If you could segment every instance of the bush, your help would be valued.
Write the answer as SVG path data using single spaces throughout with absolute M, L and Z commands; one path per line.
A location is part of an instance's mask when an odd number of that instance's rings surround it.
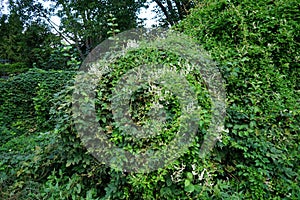
M 0 83 L 0 91 L 1 95 L 0 104 L 0 119 L 1 125 L 14 132 L 20 134 L 26 132 L 25 130 L 30 130 L 32 132 L 38 129 L 41 130 L 47 122 L 49 110 L 50 100 L 57 91 L 61 90 L 64 86 L 73 76 L 74 72 L 68 71 L 47 71 L 36 69 L 32 69 L 27 72 L 13 77 Z M 46 87 L 48 91 L 44 91 Z
M 243 198 L 252 199 L 299 199 L 299 181 L 299 139 L 300 122 L 299 91 L 299 61 L 300 55 L 298 50 L 300 46 L 299 40 L 300 26 L 298 22 L 299 14 L 299 3 L 293 0 L 289 1 L 226 1 L 204 1 L 194 10 L 190 16 L 179 25 L 177 29 L 197 39 L 218 63 L 227 84 L 228 106 L 227 110 L 226 127 L 229 131 L 228 135 L 223 135 L 223 142 L 218 144 L 211 161 L 220 168 L 214 173 L 214 185 L 218 186 L 218 180 L 223 180 L 229 184 L 229 188 L 224 188 L 220 191 L 225 195 L 232 193 L 231 188 L 236 188 L 237 192 L 243 192 Z
M 140 89 L 131 96 L 132 107 L 138 108 L 132 110 L 132 118 L 140 123 L 147 123 L 147 114 L 156 98 L 161 100 L 166 110 L 166 115 L 169 120 L 166 129 L 156 137 L 152 137 L 148 140 L 133 140 L 122 132 L 118 124 L 114 122 L 112 114 L 115 111 L 110 104 L 110 100 L 113 96 L 112 89 L 118 82 L 119 78 L 132 68 L 149 64 L 155 65 L 162 64 L 165 68 L 174 67 L 178 70 L 186 70 L 187 63 L 179 56 L 171 52 L 156 49 L 144 48 L 129 52 L 125 56 L 118 58 L 110 67 L 110 72 L 104 74 L 96 89 L 97 96 L 95 104 L 97 111 L 97 118 L 101 127 L 108 132 L 110 141 L 119 147 L 138 154 L 142 150 L 148 148 L 155 149 L 159 149 L 170 141 L 178 131 L 179 125 L 177 119 L 180 114 L 179 103 L 173 95 L 169 96 L 161 89 L 161 97 L 154 91 L 153 93 L 149 92 L 150 85 L 142 85 Z M 196 185 L 202 172 L 207 165 L 196 159 L 199 155 L 199 145 L 203 139 L 206 130 L 209 126 L 211 103 L 206 97 L 208 96 L 206 87 L 198 71 L 188 71 L 187 80 L 197 94 L 198 102 L 201 107 L 201 115 L 202 123 L 199 122 L 199 131 L 189 152 L 180 157 L 178 161 L 168 164 L 167 168 L 146 174 L 134 174 L 121 172 L 114 168 L 107 168 L 106 172 L 106 176 L 92 183 L 99 186 L 97 196 L 102 196 L 102 199 L 148 199 L 175 198 L 188 199 L 186 194 L 194 191 L 201 192 L 202 188 Z M 64 148 L 67 152 L 65 161 L 68 168 L 73 171 L 80 170 L 82 174 L 88 173 L 87 169 L 91 166 L 90 163 L 94 163 L 92 167 L 103 167 L 96 164 L 91 157 L 87 156 L 86 148 L 83 146 L 75 127 L 71 107 L 72 103 L 77 104 L 72 101 L 73 86 L 62 91 L 53 99 L 54 105 L 51 110 L 52 117 L 56 122 L 56 127 L 55 131 L 60 134 L 64 143 Z M 97 135 L 87 139 L 92 143 L 97 143 L 98 139 Z M 206 179 L 205 186 L 209 185 L 210 181 Z M 82 183 L 82 187 L 87 188 L 86 183 Z M 92 176 L 99 176 L 95 173 L 91 173 Z M 84 94 L 87 90 L 79 90 Z M 102 181 L 105 177 L 106 182 Z M 189 174 L 187 179 L 186 173 Z M 85 98 L 81 100 L 89 100 Z M 89 113 L 88 109 L 85 113 Z M 182 172 L 185 168 L 186 172 Z M 186 179 L 187 184 L 184 183 Z
M 5 63 L 7 64 L 1 64 L 0 62 L 0 76 L 5 76 L 17 74 L 22 73 L 28 71 L 29 68 L 27 67 L 25 63 L 15 63 L 11 64 Z
M 30 198 L 34 199 L 39 198 L 39 190 L 42 190 L 42 183 L 45 182 L 55 168 L 61 168 L 61 161 L 64 157 L 64 151 L 61 147 L 60 141 L 58 135 L 52 132 L 54 125 L 49 119 L 49 112 L 52 99 L 55 93 L 63 89 L 75 73 L 71 71 L 46 71 L 38 69 L 32 69 L 25 73 L 11 77 L 7 80 L 0 83 L 0 91 L 1 95 L 0 104 L 0 129 L 1 135 L 0 158 L 0 175 L 1 189 L 0 199 L 26 199 Z

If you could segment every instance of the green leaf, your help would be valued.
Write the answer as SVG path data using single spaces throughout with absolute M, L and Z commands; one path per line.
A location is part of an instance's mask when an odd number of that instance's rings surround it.
M 188 186 L 191 184 L 190 180 L 186 179 L 185 180 L 184 184 L 186 188 Z
M 185 190 L 186 192 L 190 192 L 190 193 L 194 191 L 195 189 L 194 185 L 192 184 L 191 184 L 187 186 L 186 185 Z
M 192 182 L 193 180 L 193 174 L 191 172 L 187 172 L 187 179 Z

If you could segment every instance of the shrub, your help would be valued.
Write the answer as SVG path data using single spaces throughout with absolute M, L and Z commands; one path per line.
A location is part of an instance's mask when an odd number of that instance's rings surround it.
M 243 192 L 243 198 L 252 199 L 298 199 L 299 181 L 299 144 L 300 117 L 299 96 L 299 38 L 300 26 L 298 22 L 299 14 L 299 3 L 293 0 L 289 1 L 227 1 L 202 1 L 190 16 L 179 25 L 177 29 L 197 39 L 218 63 L 227 84 L 228 109 L 227 107 L 226 127 L 229 131 L 228 135 L 224 135 L 223 140 L 215 150 L 212 160 L 219 168 L 215 174 L 215 184 L 219 185 L 217 180 L 223 179 L 228 181 L 230 187 L 224 188 L 222 192 L 230 193 L 232 188 L 236 188 L 237 192 Z
M 74 73 L 70 71 L 47 71 L 36 69 L 32 69 L 27 72 L 13 77 L 0 83 L 0 91 L 1 95 L 0 104 L 0 112 L 1 126 L 5 126 L 8 129 L 20 134 L 26 132 L 25 130 L 34 130 L 43 128 L 43 124 L 47 123 L 47 118 L 49 110 L 49 101 L 55 93 L 63 88 L 66 83 L 70 80 Z M 46 87 L 48 91 L 44 91 Z M 42 127 L 38 127 L 39 124 Z
M 0 125 L 1 139 L 0 154 L 1 160 L 0 165 L 1 199 L 26 199 L 31 198 L 33 199 L 40 198 L 39 191 L 42 187 L 42 183 L 45 182 L 55 168 L 63 168 L 61 163 L 64 158 L 64 152 L 58 136 L 52 131 L 54 124 L 49 121 L 49 112 L 52 98 L 56 92 L 62 90 L 75 73 L 71 71 L 46 71 L 38 69 L 32 69 L 25 73 L 11 77 L 7 80 L 0 83 L 0 91 L 1 95 L 0 104 Z
M 129 70 L 135 67 L 149 64 L 154 65 L 162 64 L 165 68 L 174 67 L 178 70 L 184 70 L 187 65 L 186 61 L 179 56 L 171 52 L 156 49 L 144 48 L 132 51 L 124 56 L 117 59 L 114 63 L 110 65 L 110 72 L 106 73 L 98 83 L 96 91 L 97 96 L 95 104 L 97 111 L 97 118 L 101 127 L 107 131 L 110 139 L 115 145 L 128 151 L 137 153 L 145 148 L 160 149 L 162 144 L 168 144 L 169 140 L 172 139 L 178 130 L 177 115 L 181 115 L 178 102 L 174 96 L 164 95 L 163 88 L 161 96 L 156 93 L 149 92 L 150 85 L 144 85 L 130 97 L 133 108 L 132 115 L 133 120 L 140 122 L 147 121 L 147 114 L 150 109 L 152 103 L 157 99 L 161 99 L 166 109 L 166 116 L 169 116 L 168 128 L 159 135 L 148 140 L 132 140 L 120 130 L 118 124 L 114 122 L 110 100 L 113 96 L 112 89 L 118 82 L 119 78 Z M 190 180 L 191 183 L 184 185 L 186 179 L 186 171 L 178 174 L 178 170 L 186 169 L 194 172 L 198 179 L 204 167 L 195 159 L 199 154 L 199 145 L 205 133 L 205 129 L 209 127 L 210 111 L 210 103 L 205 85 L 198 71 L 191 71 L 187 79 L 192 88 L 196 91 L 198 102 L 201 107 L 201 115 L 202 123 L 199 123 L 199 131 L 194 142 L 194 146 L 189 149 L 191 150 L 174 163 L 169 164 L 166 168 L 149 174 L 142 174 L 138 175 L 120 172 L 114 168 L 107 168 L 106 183 L 101 178 L 92 184 L 98 185 L 106 192 L 103 196 L 101 190 L 97 193 L 105 199 L 151 199 L 164 197 L 165 198 L 175 198 L 179 196 L 187 200 L 186 193 L 195 191 L 200 192 L 201 188 L 196 186 L 197 180 Z M 72 95 L 74 87 L 69 87 L 57 94 L 53 100 L 54 104 L 51 110 L 52 117 L 56 122 L 56 127 L 55 131 L 61 135 L 67 155 L 66 165 L 72 170 L 81 170 L 84 174 L 92 162 L 91 158 L 86 155 L 87 151 L 83 146 L 75 127 L 71 109 L 72 101 Z M 94 141 L 98 140 L 92 136 L 88 140 Z M 81 99 L 87 102 L 87 98 Z M 176 181 L 172 181 L 173 176 Z M 88 92 L 84 90 L 79 92 Z M 209 185 L 209 179 L 206 184 Z M 95 176 L 98 174 L 91 173 Z
M 15 63 L 11 64 L 5 63 L 7 64 L 1 64 L 0 62 L 0 76 L 5 76 L 17 74 L 22 73 L 28 71 L 29 68 L 27 67 L 25 63 Z

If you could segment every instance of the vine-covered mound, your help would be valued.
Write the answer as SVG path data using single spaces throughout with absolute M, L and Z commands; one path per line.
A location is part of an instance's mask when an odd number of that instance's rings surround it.
M 214 178 L 216 185 L 223 179 L 223 183 L 219 185 L 219 197 L 225 197 L 229 194 L 238 193 L 241 198 L 254 199 L 299 199 L 299 147 L 300 113 L 299 76 L 300 68 L 299 64 L 300 58 L 300 16 L 299 12 L 300 6 L 299 1 L 294 0 L 288 1 L 249 1 L 245 0 L 239 1 L 214 1 L 210 0 L 201 2 L 188 18 L 181 23 L 178 29 L 197 39 L 219 64 L 223 76 L 227 83 L 227 96 L 228 104 L 226 126 L 229 131 L 227 135 L 223 137 L 223 142 L 215 151 L 217 160 L 212 161 L 216 167 Z

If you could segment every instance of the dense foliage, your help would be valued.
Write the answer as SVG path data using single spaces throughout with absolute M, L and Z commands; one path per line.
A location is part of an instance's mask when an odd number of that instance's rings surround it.
M 27 68 L 31 68 L 33 64 L 37 64 L 41 68 L 45 68 L 44 63 L 48 61 L 51 54 L 52 49 L 54 49 L 60 45 L 60 38 L 54 34 L 46 24 L 39 21 L 28 24 L 24 21 L 21 20 L 21 16 L 13 11 L 10 15 L 4 15 L 0 16 L 0 59 L 7 59 L 13 64 L 18 63 L 23 63 Z
M 233 189 L 243 194 L 243 198 L 260 199 L 288 198 L 299 199 L 299 137 L 300 124 L 299 67 L 300 28 L 299 21 L 299 11 L 300 6 L 298 1 L 244 1 L 205 1 L 182 23 L 179 29 L 196 38 L 202 44 L 204 48 L 210 51 L 214 59 L 218 62 L 223 75 L 227 82 L 228 107 L 227 111 L 226 126 L 229 131 L 228 135 L 224 135 L 223 143 L 214 151 L 218 158 L 218 169 L 215 174 L 216 178 L 227 179 L 230 187 L 221 189 L 221 193 L 229 193 Z
M 59 63 L 65 62 L 63 54 L 55 55 L 55 52 L 60 52 L 65 45 L 62 41 L 73 48 L 71 53 L 76 56 L 76 60 L 82 61 L 93 48 L 111 35 L 110 32 L 113 25 L 114 30 L 122 31 L 137 27 L 142 23 L 138 16 L 139 9 L 144 5 L 144 0 L 137 1 L 131 0 L 118 1 L 112 0 L 105 0 L 90 2 L 85 0 L 77 1 L 49 1 L 43 2 L 36 0 L 13 0 L 6 3 L 6 7 L 1 2 L 1 9 L 6 12 L 0 14 L 0 60 L 4 59 L 14 63 L 23 62 L 27 68 L 37 67 L 43 69 L 66 69 L 65 65 L 56 65 L 55 61 L 60 60 Z
M 7 63 L 3 64 L 0 64 L 0 76 L 6 76 L 10 75 L 17 74 L 24 72 L 26 72 L 28 69 L 24 63 L 14 63 L 12 64 Z
M 0 104 L 1 111 L 0 115 L 1 121 L 1 128 L 10 132 L 9 136 L 3 133 L 6 131 L 1 132 L 1 141 L 5 142 L 16 134 L 18 135 L 29 129 L 33 131 L 37 129 L 41 130 L 42 126 L 46 124 L 49 117 L 49 111 L 51 106 L 49 104 L 50 99 L 52 99 L 54 94 L 62 89 L 67 82 L 71 79 L 74 74 L 72 71 L 46 71 L 38 69 L 32 69 L 27 72 L 0 82 L 0 91 L 1 95 Z
M 225 1 L 204 0 L 201 4 L 197 5 L 188 18 L 180 23 L 175 29 L 193 37 L 209 52 L 217 63 L 226 82 L 227 100 L 227 116 L 222 138 L 208 157 L 199 159 L 199 151 L 201 143 L 210 123 L 210 103 L 206 87 L 198 72 L 194 72 L 188 76 L 188 81 L 197 92 L 198 102 L 202 107 L 199 129 L 193 144 L 185 154 L 163 168 L 149 173 L 134 173 L 122 172 L 100 163 L 89 154 L 77 134 L 72 116 L 72 100 L 74 71 L 43 70 L 35 69 L 0 82 L 0 129 L 1 135 L 0 158 L 0 199 L 182 199 L 299 199 L 300 112 L 299 77 L 299 51 L 300 43 L 299 4 L 297 0 L 279 1 Z M 110 135 L 110 140 L 120 147 L 136 152 L 150 144 L 143 141 L 130 141 L 114 124 L 109 99 L 112 95 L 111 89 L 116 83 L 118 78 L 127 71 L 142 64 L 162 64 L 166 67 L 170 66 L 183 70 L 187 65 L 186 61 L 174 53 L 157 49 L 142 49 L 131 51 L 118 59 L 110 66 L 113 70 L 106 74 L 98 84 L 96 104 L 98 120 Z M 133 118 L 137 121 L 148 119 L 145 114 L 149 111 L 158 94 L 157 90 L 149 90 L 149 86 L 132 95 Z M 153 139 L 153 147 L 158 149 L 157 142 L 166 142 L 173 137 L 177 127 L 175 118 L 181 113 L 175 96 L 169 95 L 160 96 L 170 120 L 169 129 L 159 137 Z M 64 64 L 76 69 L 78 62 L 68 49 L 61 48 L 51 53 L 54 67 Z
M 138 25 L 138 15 L 137 15 L 139 8 L 143 6 L 145 0 L 141 0 L 137 1 L 133 0 L 125 0 L 121 1 L 113 0 L 99 0 L 91 2 L 86 0 L 69 1 L 65 0 L 50 0 L 45 3 L 37 0 L 11 0 L 9 3 L 10 12 L 17 16 L 19 18 L 11 20 L 18 22 L 21 21 L 24 25 L 21 29 L 25 27 L 29 29 L 34 25 L 46 25 L 47 28 L 51 29 L 54 34 L 59 40 L 63 40 L 69 45 L 73 44 L 77 50 L 82 60 L 84 59 L 91 50 L 108 37 L 107 33 L 110 28 L 109 22 L 108 22 L 112 15 L 118 19 L 117 28 L 122 31 L 137 27 Z M 41 36 L 44 40 L 48 39 L 42 33 L 36 34 L 36 42 Z M 60 21 L 59 23 L 53 20 L 53 16 L 59 17 Z M 53 45 L 53 36 L 51 41 L 46 41 L 49 46 Z M 28 48 L 28 46 L 23 46 L 23 48 Z M 35 43 L 35 40 L 30 40 L 34 43 Z M 45 48 L 48 50 L 52 48 Z

